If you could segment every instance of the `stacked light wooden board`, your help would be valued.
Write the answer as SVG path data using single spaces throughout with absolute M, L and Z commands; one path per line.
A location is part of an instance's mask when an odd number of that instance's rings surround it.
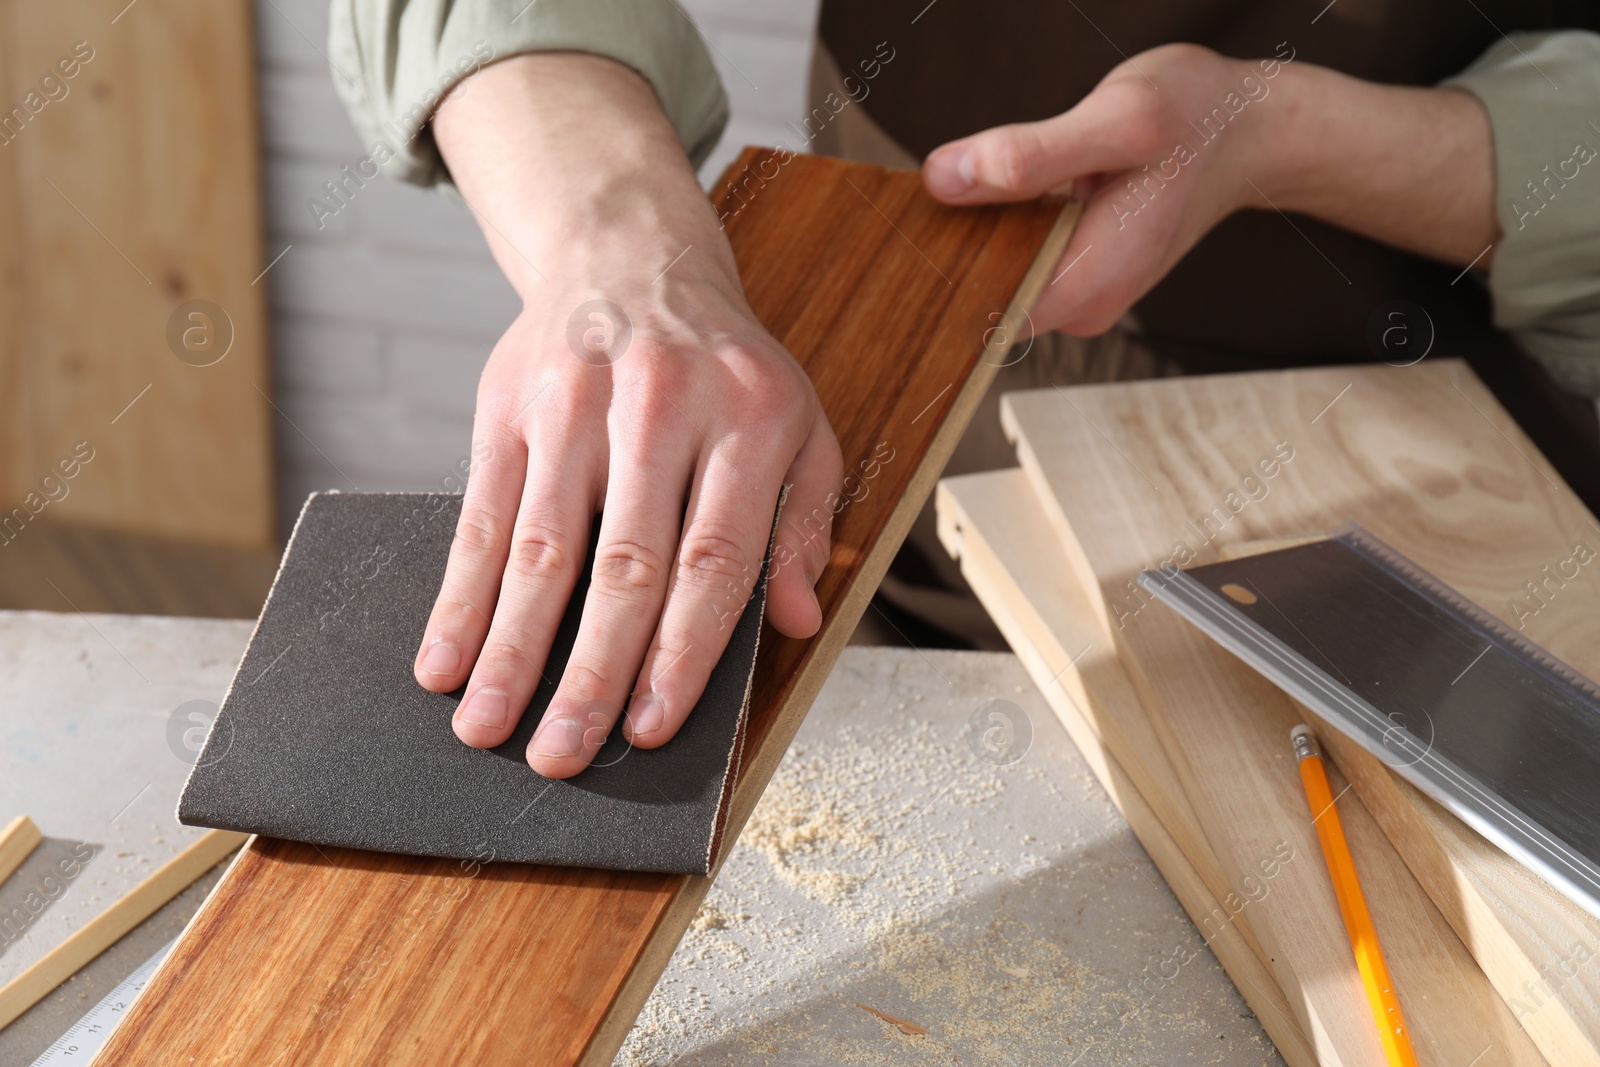
M 710 878 L 425 859 L 332 849 L 257 838 L 248 844 L 98 1058 L 96 1063 L 426 1064 L 607 1065 L 709 887 Z M 919 174 L 751 148 L 731 167 L 716 198 L 754 313 L 810 373 L 856 482 L 849 504 L 835 513 L 830 564 L 817 582 L 823 629 L 806 642 L 764 632 L 752 686 L 746 747 L 727 825 L 734 834 L 745 821 L 1000 363 L 974 340 L 995 302 L 1007 307 L 1007 327 L 1018 328 L 1069 238 L 1077 207 L 1045 202 L 975 210 L 940 207 L 922 191 Z
M 1242 992 L 1291 1064 L 1382 1061 L 1287 743 L 1288 727 L 1308 713 L 1131 583 L 1138 572 L 1167 562 L 1206 562 L 1356 520 L 1485 607 L 1591 676 L 1600 671 L 1600 578 L 1580 574 L 1529 616 L 1526 584 L 1600 534 L 1591 517 L 1469 371 L 1452 360 L 1404 368 L 1325 369 L 1040 391 L 1007 397 L 1002 412 L 1022 469 L 947 480 L 940 488 L 940 528 L 947 546 L 1078 741 L 1099 749 L 1113 780 L 1105 782 Z M 1365 754 L 1319 724 L 1319 732 L 1355 787 L 1338 801 L 1423 1063 L 1599 1063 L 1600 925 Z M 1261 862 L 1286 845 L 1294 854 L 1267 878 Z M 1129 806 L 1160 815 L 1159 831 L 1147 832 Z M 1212 936 L 1231 913 L 1234 936 Z

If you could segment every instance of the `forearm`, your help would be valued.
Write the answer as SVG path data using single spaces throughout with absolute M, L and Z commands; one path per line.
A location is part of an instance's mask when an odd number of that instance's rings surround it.
M 1266 100 L 1250 167 L 1263 176 L 1252 179 L 1280 210 L 1301 212 L 1404 249 L 1453 264 L 1487 267 L 1493 254 L 1481 255 L 1500 236 L 1494 210 L 1494 149 L 1488 117 L 1478 100 L 1464 91 L 1377 85 L 1308 64 L 1286 66 L 1272 90 L 1278 100 Z M 1245 206 L 1265 207 L 1256 191 L 1244 186 Z
M 602 280 L 608 285 L 646 286 L 689 245 L 715 273 L 737 278 L 731 255 L 675 131 L 646 81 L 624 65 L 597 56 L 573 53 L 522 54 L 491 65 L 461 84 L 434 116 L 434 134 L 457 187 L 474 212 L 500 266 L 523 298 L 552 276 L 564 286 L 582 286 Z

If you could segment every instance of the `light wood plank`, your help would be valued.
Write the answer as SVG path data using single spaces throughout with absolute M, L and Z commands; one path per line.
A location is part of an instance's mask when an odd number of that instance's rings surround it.
M 0 989 L 0 1029 L 10 1023 L 48 993 L 94 959 L 245 842 L 248 835 L 231 831 L 211 830 L 206 833 L 50 951 Z
M 221 883 L 97 1063 L 184 1062 L 187 1057 L 290 1065 L 346 1062 L 607 1065 L 709 885 L 706 878 L 423 860 L 256 840 Z M 764 633 L 752 694 L 746 756 L 732 802 L 729 831 L 741 827 L 994 373 L 969 338 L 987 302 L 1010 300 L 1014 325 L 1045 284 L 1077 214 L 1054 203 L 973 210 L 941 208 L 923 193 L 918 175 L 800 155 L 784 160 L 764 150 L 747 150 L 718 188 L 751 308 L 809 371 L 841 442 L 847 468 L 877 474 L 835 520 L 831 562 L 818 583 L 824 629 L 809 642 Z
M 32 852 L 42 839 L 40 831 L 28 815 L 19 815 L 9 822 L 0 832 L 0 884 L 4 883 L 17 868 Z
M 938 515 L 942 542 L 960 564 L 965 577 L 1120 810 L 1203 937 L 1290 1067 L 1310 1067 L 1318 1062 L 1314 1048 L 1300 1026 L 1250 929 L 1247 907 L 1232 915 L 1218 901 L 1234 891 L 1224 883 L 1220 893 L 1200 872 L 1197 857 L 1222 878 L 1213 855 L 1197 846 L 1203 843 L 1185 798 L 1171 795 L 1172 779 L 1143 774 L 1151 793 L 1163 794 L 1165 809 L 1178 812 L 1187 840 L 1172 831 L 1125 768 L 1162 762 L 1159 751 L 1146 750 L 1123 764 L 1102 730 L 1118 718 L 1142 716 L 1142 709 L 1120 704 L 1113 715 L 1102 710 L 1101 700 L 1132 696 L 1116 662 L 1090 662 L 1096 642 L 1075 649 L 1089 612 L 1087 598 L 1070 582 L 1058 581 L 1059 549 L 1021 471 L 1011 470 L 943 479 L 938 486 Z M 1144 991 L 1159 1011 L 1167 998 L 1183 995 L 1163 988 Z M 1083 682 L 1085 673 L 1093 674 L 1098 685 Z
M 1063 583 L 1039 578 L 1061 568 L 1061 545 L 1023 473 L 1010 470 L 945 480 L 940 486 L 941 522 L 960 523 L 958 536 L 963 569 L 1003 630 L 1013 621 L 1022 640 L 1060 650 L 1062 631 L 1075 643 L 1086 625 L 1094 632 L 1088 597 L 1079 589 L 1060 594 Z M 1532 1053 L 1526 1042 L 1495 1043 L 1495 1027 L 1507 1025 L 1506 1012 L 1466 952 L 1424 898 L 1362 806 L 1350 795 L 1339 805 L 1375 909 L 1381 896 L 1388 921 L 1384 932 L 1392 941 L 1396 928 L 1402 941 L 1386 945 L 1401 988 L 1425 1006 L 1422 1019 L 1411 1019 L 1413 1030 L 1428 1042 L 1441 1029 L 1463 1024 L 1483 1025 L 1484 1045 L 1492 1045 L 1498 1062 L 1515 1062 Z M 1212 946 L 1290 1063 L 1319 1061 L 1298 1059 L 1311 1040 L 1299 1024 L 1271 1016 L 1271 1006 L 1248 983 L 1257 981 L 1243 965 L 1224 956 L 1216 940 Z M 1317 1003 L 1305 1005 L 1324 1062 L 1367 1062 L 1340 1056 L 1318 1019 Z M 1238 921 L 1248 923 L 1274 895 L 1294 912 L 1296 900 L 1256 871 L 1257 882 L 1267 886 L 1267 897 L 1244 906 Z M 1292 864 L 1307 863 L 1326 879 L 1315 844 L 1311 853 L 1297 852 Z M 1347 981 L 1360 993 L 1347 941 L 1341 941 Z M 1055 674 L 1047 663 L 1034 676 L 1043 687 Z M 1096 675 L 1086 686 L 1085 699 L 1094 703 Z M 1204 934 L 1219 926 L 1196 918 Z M 1344 787 L 1335 767 L 1336 792 Z M 1478 1022 L 1482 1011 L 1488 1011 L 1487 1024 Z M 1332 973 L 1324 985 L 1338 980 Z
M 0 289 L 0 516 L 29 515 L 237 549 L 267 549 L 276 540 L 266 330 L 266 282 L 252 284 L 263 267 L 252 6 L 239 0 L 82 0 L 72 3 L 0 4 L 0 109 L 48 99 L 0 149 Z M 232 349 L 214 366 L 194 366 L 177 358 L 169 343 L 168 322 L 181 305 L 202 299 L 222 308 L 233 329 Z M 66 479 L 58 465 L 76 452 L 93 458 Z M 51 77 L 51 100 L 39 87 Z
M 1318 736 L 1349 777 L 1362 800 L 1523 1025 L 1552 1064 L 1600 1065 L 1596 1025 L 1600 1017 L 1600 924 L 1528 870 L 1495 847 L 1339 732 L 1319 721 Z
M 279 558 L 276 552 L 218 547 L 53 522 L 46 516 L 0 550 L 0 608 L 16 610 L 78 611 L 86 613 L 149 614 L 248 619 L 258 614 L 275 575 Z
M 1492 399 L 1462 366 L 1446 361 L 1392 373 L 1386 367 L 1207 378 L 1012 396 L 1003 410 L 1010 431 L 1020 435 L 1019 453 L 1082 576 L 1093 575 L 1101 615 L 1144 702 L 1184 758 L 1173 762 L 1226 871 L 1247 870 L 1265 847 L 1287 838 L 1301 855 L 1318 855 L 1284 738 L 1299 712 L 1276 689 L 1162 608 L 1149 606 L 1128 584 L 1139 570 L 1167 561 L 1183 538 L 1198 559 L 1214 558 L 1218 543 L 1299 535 L 1355 517 L 1426 563 L 1439 557 L 1485 574 L 1481 548 L 1461 550 L 1472 526 L 1506 532 L 1495 511 L 1508 501 L 1538 502 L 1507 520 L 1515 528 L 1541 510 L 1547 525 L 1560 493 L 1491 424 Z M 1537 1055 L 1502 1000 L 1486 1006 L 1455 984 L 1425 992 L 1449 953 L 1450 930 L 1364 810 L 1354 805 L 1346 820 L 1424 1059 L 1466 1063 L 1490 1044 L 1512 1059 Z M 1328 1036 L 1326 1055 L 1362 1063 L 1378 1055 L 1333 898 L 1319 864 L 1293 866 L 1251 919 L 1285 989 Z M 1464 468 L 1452 486 L 1431 474 L 1448 462 Z M 1280 449 L 1273 475 L 1243 479 Z M 1445 550 L 1426 551 L 1437 537 L 1450 542 Z M 1500 554 L 1501 567 L 1529 549 Z
M 1244 891 L 1225 877 L 1189 802 L 1181 791 L 1160 739 L 1117 658 L 1113 642 L 1094 624 L 1088 597 L 1061 563 L 1059 541 L 1048 526 L 1031 520 L 1037 508 L 1025 477 L 1016 470 L 942 479 L 938 489 L 938 532 L 944 547 L 990 591 L 983 604 L 1009 639 L 998 609 L 1040 650 L 1053 668 L 1041 686 L 1050 700 L 1064 695 L 1111 756 L 1119 762 L 1139 792 L 1180 846 L 1212 897 L 1219 899 Z M 1236 921 L 1242 936 L 1263 962 L 1266 956 L 1243 915 Z M 1016 576 L 1026 574 L 1026 589 Z
M 1305 721 L 1315 723 L 1323 746 L 1339 764 L 1367 808 L 1551 1064 L 1600 1065 L 1596 1027 L 1600 1017 L 1600 968 L 1592 965 L 1600 952 L 1600 923 L 1398 775 L 1381 760 L 1297 702 Z M 1286 547 L 1314 538 L 1290 538 L 1222 546 L 1219 557 L 1230 559 Z

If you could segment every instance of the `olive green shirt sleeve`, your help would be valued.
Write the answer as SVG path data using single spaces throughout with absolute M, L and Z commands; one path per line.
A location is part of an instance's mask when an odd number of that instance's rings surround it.
M 1567 388 L 1600 397 L 1600 157 L 1600 36 L 1589 32 L 1563 31 L 1540 34 L 1515 34 L 1495 45 L 1467 70 L 1443 83 L 1472 92 L 1485 106 L 1493 131 L 1496 178 L 1496 211 L 1502 236 L 1494 249 L 1488 282 L 1495 308 L 1495 323 L 1508 331 Z
M 329 47 L 334 83 L 373 159 L 407 181 L 430 186 L 451 180 L 428 125 L 438 104 L 457 83 L 487 64 L 522 52 L 577 51 L 610 57 L 638 71 L 650 84 L 696 166 L 711 152 L 727 121 L 728 107 L 723 88 L 697 29 L 673 0 L 332 0 Z

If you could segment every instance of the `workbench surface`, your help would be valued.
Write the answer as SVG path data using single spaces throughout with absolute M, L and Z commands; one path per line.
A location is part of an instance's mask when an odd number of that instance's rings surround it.
M 617 1060 L 618 1065 L 873 1064 L 1276 1064 L 1282 1062 L 1014 657 L 1000 654 L 852 647 L 841 659 Z M 251 630 L 249 622 L 0 611 L 0 666 L 10 683 L 0 699 L 0 822 L 25 811 L 40 825 L 46 841 L 0 890 L 0 914 L 11 914 L 59 856 L 87 841 L 96 858 L 0 951 L 1 984 L 191 841 L 198 832 L 177 826 L 173 811 L 200 738 L 188 732 L 222 696 Z M 179 930 L 219 872 L 215 871 L 0 1034 L 0 1064 L 26 1064 L 109 989 Z

